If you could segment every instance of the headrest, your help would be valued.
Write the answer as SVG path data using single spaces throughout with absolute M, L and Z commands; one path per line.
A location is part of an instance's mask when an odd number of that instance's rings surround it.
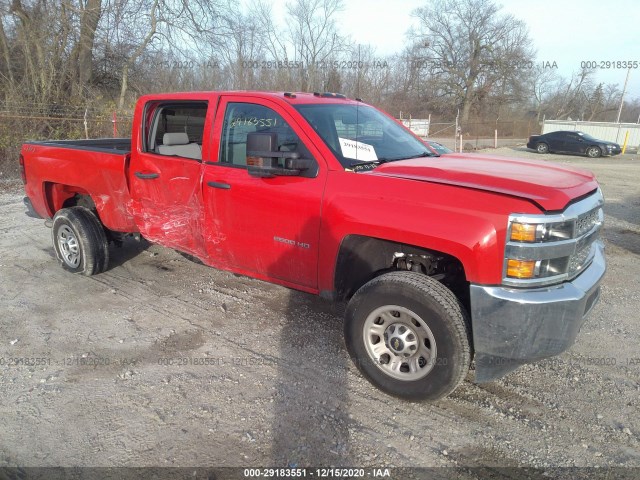
M 165 133 L 163 137 L 163 145 L 167 146 L 176 145 L 185 145 L 190 143 L 187 133 L 181 132 L 174 133 Z

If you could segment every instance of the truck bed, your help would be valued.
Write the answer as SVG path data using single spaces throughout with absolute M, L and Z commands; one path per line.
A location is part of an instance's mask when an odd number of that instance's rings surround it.
M 126 209 L 130 199 L 127 181 L 127 170 L 131 147 L 131 140 L 126 138 L 106 139 L 30 141 L 24 144 L 22 150 L 26 175 L 25 189 L 35 214 L 44 218 L 51 218 L 58 209 L 62 208 L 67 200 L 77 194 L 90 196 L 102 222 L 109 229 L 122 232 L 133 232 L 137 230 L 132 217 Z
M 72 149 L 93 151 L 124 154 L 131 152 L 131 138 L 104 138 L 102 139 L 72 140 L 60 140 L 30 141 L 25 143 L 29 144 L 47 146 L 68 148 Z

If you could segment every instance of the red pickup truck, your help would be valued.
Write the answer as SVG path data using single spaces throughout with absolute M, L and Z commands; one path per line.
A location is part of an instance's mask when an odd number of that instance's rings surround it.
M 362 374 L 387 393 L 410 399 L 437 399 L 451 393 L 464 378 L 475 358 L 475 381 L 492 381 L 525 363 L 559 354 L 573 343 L 586 316 L 598 300 L 605 264 L 599 233 L 603 220 L 603 196 L 592 173 L 543 162 L 458 154 L 439 157 L 392 117 L 364 103 L 334 93 L 194 92 L 141 96 L 135 111 L 131 139 L 27 142 L 19 155 L 29 213 L 49 220 L 56 254 L 65 270 L 90 276 L 108 269 L 109 243 L 119 244 L 123 235 L 143 235 L 147 240 L 193 255 L 209 265 L 287 286 L 346 304 L 344 330 L 347 349 Z

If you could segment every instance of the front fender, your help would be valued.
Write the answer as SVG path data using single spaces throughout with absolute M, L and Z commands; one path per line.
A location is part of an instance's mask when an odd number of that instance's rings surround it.
M 319 285 L 321 291 L 334 291 L 335 262 L 341 242 L 349 235 L 361 235 L 406 244 L 447 254 L 459 260 L 463 266 L 468 281 L 480 284 L 497 284 L 501 283 L 508 214 L 513 213 L 539 213 L 539 209 L 526 200 L 499 194 L 467 188 L 406 179 L 385 177 L 346 172 L 331 172 L 328 179 L 323 208 L 320 244 L 320 260 Z M 322 259 L 335 259 L 330 264 Z

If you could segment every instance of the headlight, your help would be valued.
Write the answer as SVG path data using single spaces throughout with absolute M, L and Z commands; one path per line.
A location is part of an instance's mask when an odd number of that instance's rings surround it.
M 574 223 L 571 221 L 563 221 L 549 222 L 545 221 L 547 217 L 543 216 L 538 219 L 530 217 L 525 219 L 527 221 L 521 221 L 513 220 L 510 224 L 510 229 L 509 240 L 516 242 L 547 242 L 568 239 L 573 236 Z
M 508 223 L 503 276 L 503 284 L 515 286 L 544 285 L 558 282 L 571 278 L 581 272 L 592 260 L 595 250 L 594 245 L 603 221 L 603 198 L 599 189 L 595 194 L 570 206 L 562 214 L 542 215 L 511 215 Z

